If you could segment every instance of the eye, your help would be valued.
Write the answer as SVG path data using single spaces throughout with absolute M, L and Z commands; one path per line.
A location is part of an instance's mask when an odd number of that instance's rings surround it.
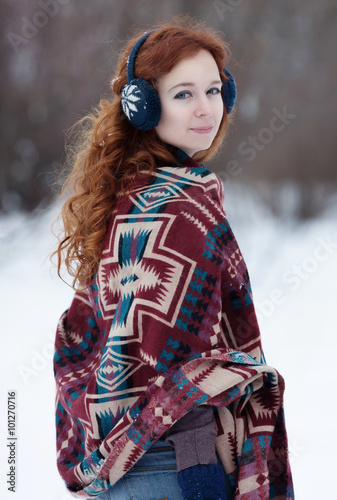
M 216 95 L 220 93 L 221 93 L 221 89 L 215 87 L 210 89 L 209 89 L 207 93 L 212 95 Z
M 191 93 L 187 91 L 182 91 L 177 94 L 176 94 L 174 98 L 177 99 L 185 99 L 191 95 Z

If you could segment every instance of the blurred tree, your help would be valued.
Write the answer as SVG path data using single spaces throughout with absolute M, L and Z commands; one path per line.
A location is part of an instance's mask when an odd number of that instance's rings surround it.
M 64 150 L 64 132 L 81 116 L 99 101 L 100 96 L 108 91 L 108 85 L 120 47 L 136 28 L 148 29 L 156 20 L 167 19 L 178 13 L 187 13 L 205 20 L 215 28 L 224 32 L 234 57 L 229 66 L 235 75 L 239 92 L 236 118 L 220 158 L 210 166 L 226 180 L 242 180 L 272 186 L 263 195 L 275 212 L 280 208 L 277 193 L 283 182 L 293 182 L 300 187 L 300 202 L 297 215 L 304 218 L 313 215 L 323 208 L 326 193 L 336 188 L 335 158 L 336 148 L 337 95 L 335 91 L 336 71 L 334 45 L 337 28 L 337 6 L 334 0 L 305 0 L 276 2 L 232 0 L 206 2 L 201 0 L 173 0 L 169 2 L 158 2 L 154 0 L 101 0 L 76 2 L 72 0 L 37 0 L 32 2 L 7 0 L 0 4 L 5 44 L 0 56 L 1 84 L 1 139 L 0 210 L 8 212 L 19 208 L 29 210 L 45 206 L 52 201 L 51 182 L 59 170 Z

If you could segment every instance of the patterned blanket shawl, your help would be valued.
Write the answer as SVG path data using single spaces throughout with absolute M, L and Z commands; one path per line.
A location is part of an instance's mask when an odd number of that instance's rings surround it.
M 74 496 L 92 498 L 103 492 L 121 478 L 159 437 L 163 435 L 175 422 L 198 405 L 207 404 L 214 406 L 218 430 L 217 450 L 235 494 L 235 500 L 274 499 L 294 499 L 283 413 L 284 382 L 277 371 L 265 364 L 246 265 L 223 209 L 224 197 L 222 183 L 218 177 L 178 150 L 179 167 L 159 167 L 150 178 L 140 176 L 129 196 L 121 196 L 112 216 L 98 271 L 87 291 L 76 293 L 70 307 L 61 317 L 56 334 L 54 365 L 57 390 L 56 404 L 57 460 L 59 471 Z

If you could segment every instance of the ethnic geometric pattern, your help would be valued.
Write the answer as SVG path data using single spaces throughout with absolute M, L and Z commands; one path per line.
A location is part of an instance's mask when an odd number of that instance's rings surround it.
M 224 196 L 221 181 L 217 176 L 178 150 L 176 156 L 177 166 L 160 166 L 149 176 L 136 174 L 130 179 L 135 185 L 118 197 L 104 242 L 98 270 L 87 289 L 76 293 L 69 308 L 60 318 L 55 343 L 54 368 L 57 391 L 56 404 L 57 466 L 68 488 L 75 497 L 95 498 L 117 482 L 166 431 L 195 407 L 208 404 L 216 408 L 217 450 L 230 482 L 236 500 L 266 499 L 292 500 L 293 493 L 283 413 L 283 380 L 275 370 L 265 365 L 248 273 L 245 263 L 222 207 Z
M 237 249 L 229 258 L 230 265 L 229 266 L 228 270 L 231 277 L 233 278 L 236 276 L 237 272 L 236 270 L 239 264 L 243 258 L 239 249 Z
M 206 179 L 206 183 L 202 182 L 199 186 L 206 194 L 210 191 L 219 188 L 218 182 L 216 178 L 207 179 L 209 171 L 200 167 L 196 169 L 175 169 L 164 167 L 159 169 L 155 173 L 155 181 L 150 185 L 135 189 L 130 195 L 130 199 L 133 204 L 132 214 L 145 213 L 155 213 L 163 209 L 163 204 L 166 208 L 170 204 L 175 204 L 184 202 L 185 206 L 189 204 L 197 204 L 196 200 L 189 194 L 189 188 L 195 186 L 199 179 Z M 204 204 L 200 204 L 199 209 L 203 212 L 209 213 Z
M 208 232 L 206 239 L 205 249 L 203 254 L 206 258 L 219 264 L 221 264 L 223 257 L 223 248 L 227 246 L 229 242 L 233 240 L 233 235 L 225 221 L 217 225 L 215 228 Z
M 174 421 L 171 416 L 172 415 L 167 414 L 163 408 L 160 407 L 155 409 L 155 416 L 159 421 L 160 419 L 165 426 L 167 425 L 170 426 L 174 423 Z
M 249 279 L 245 264 L 240 250 L 236 244 L 235 238 L 226 218 L 222 223 L 217 225 L 213 230 L 207 233 L 205 249 L 203 255 L 209 260 L 217 262 L 220 266 L 223 262 L 227 264 L 227 269 L 230 279 L 227 280 L 230 285 L 235 279 L 241 280 L 240 290 L 244 284 L 251 296 L 251 292 Z
M 90 437 L 94 439 L 104 439 L 118 423 L 123 417 L 129 409 L 129 406 L 124 406 L 119 400 L 113 401 L 109 400 L 107 393 L 105 398 L 90 398 L 90 404 L 87 400 L 87 406 L 93 423 L 92 432 L 90 432 Z M 138 396 L 129 397 L 128 398 L 128 405 L 131 405 L 138 400 Z
M 220 329 L 221 315 L 220 317 L 221 305 L 221 299 L 219 283 L 214 276 L 200 268 L 194 270 L 192 281 L 189 284 L 184 300 L 180 309 L 180 313 L 175 324 L 185 332 L 191 333 L 213 346 L 216 343 Z
M 139 190 L 135 199 L 135 205 L 143 210 L 147 210 L 148 209 L 152 211 L 163 204 L 180 199 L 181 195 L 181 189 L 174 185 L 166 185 L 156 184 L 143 190 Z
M 111 331 L 115 341 L 117 336 L 120 342 L 128 342 L 132 340 L 142 341 L 142 333 L 147 315 L 154 316 L 165 323 L 172 324 L 178 306 L 182 299 L 181 294 L 177 293 L 178 288 L 183 292 L 185 280 L 182 276 L 189 276 L 194 265 L 193 261 L 175 250 L 174 252 L 166 245 L 165 238 L 176 216 L 155 215 L 130 218 L 126 224 L 123 219 L 116 217 L 112 230 L 111 246 L 103 254 L 99 271 L 99 275 L 102 291 L 100 299 L 102 314 L 105 319 L 113 318 L 111 325 Z
M 131 356 L 124 356 L 114 350 L 113 342 L 111 339 L 105 347 L 100 366 L 97 375 L 97 383 L 102 387 L 106 388 L 109 392 L 113 392 L 113 390 L 120 389 L 127 378 L 134 374 L 134 372 L 142 366 L 142 364 L 139 359 Z
M 191 355 L 191 348 L 187 345 L 180 341 L 171 337 L 170 336 L 163 350 L 160 355 L 157 363 L 156 368 L 159 372 L 164 372 L 168 369 L 168 365 L 176 364 L 180 363 Z

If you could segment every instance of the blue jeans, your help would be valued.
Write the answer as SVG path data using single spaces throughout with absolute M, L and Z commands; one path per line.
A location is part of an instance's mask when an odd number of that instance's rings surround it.
M 177 479 L 175 452 L 173 448 L 167 445 L 165 441 L 158 441 L 146 452 L 130 470 L 119 481 L 103 494 L 97 497 L 98 500 L 159 500 L 163 499 L 172 500 L 182 500 L 182 494 Z

